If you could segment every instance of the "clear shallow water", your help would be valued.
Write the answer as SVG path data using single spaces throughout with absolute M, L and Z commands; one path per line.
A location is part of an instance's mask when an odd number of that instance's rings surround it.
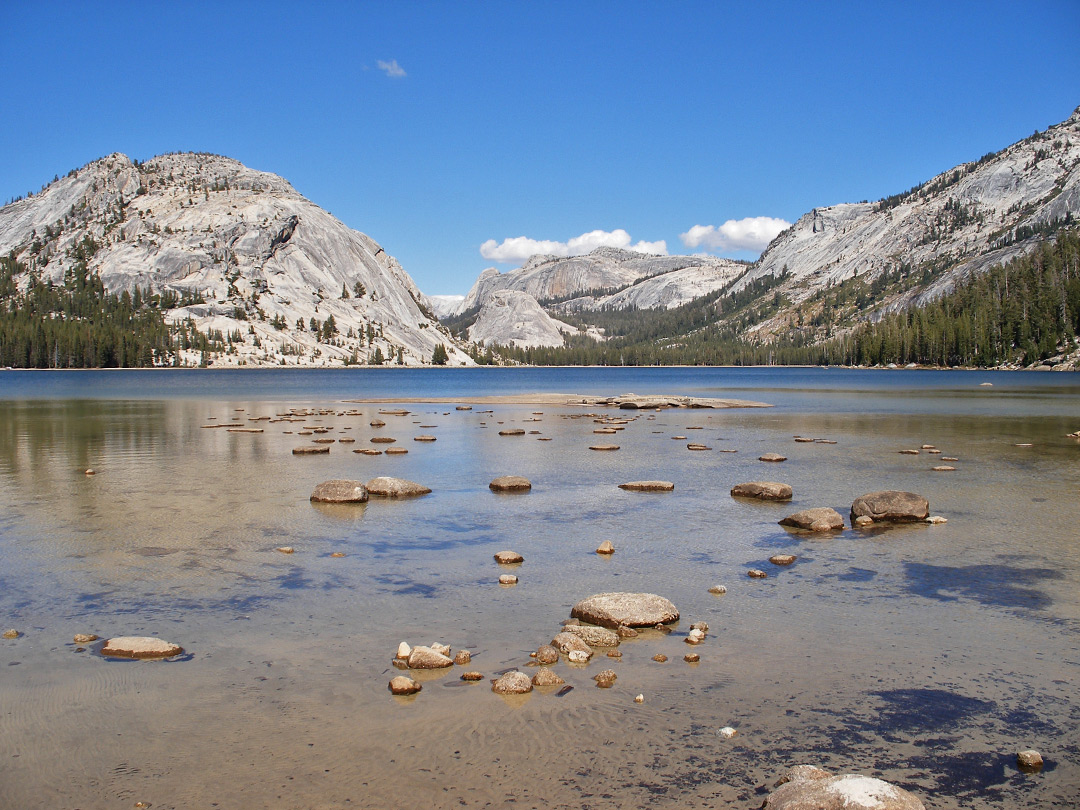
M 1080 652 L 1080 545 L 1077 541 L 1080 446 L 1063 435 L 1080 427 L 1080 391 L 1070 376 L 992 372 L 860 372 L 832 369 L 401 370 L 350 372 L 0 372 L 0 622 L 26 634 L 0 646 L 0 807 L 117 807 L 148 800 L 155 807 L 521 806 L 526 807 L 756 807 L 784 767 L 800 762 L 876 774 L 915 790 L 930 808 L 1070 806 L 1080 782 L 1080 709 L 1074 695 Z M 550 639 L 577 599 L 605 590 L 646 590 L 668 595 L 684 615 L 675 635 L 649 634 L 621 646 L 624 658 L 556 668 L 575 690 L 507 701 L 451 672 L 428 675 L 421 695 L 402 701 L 385 691 L 396 643 L 442 641 L 474 651 L 474 668 L 488 675 L 528 663 L 528 652 Z M 367 424 L 382 406 L 340 404 L 354 397 L 479 395 L 536 391 L 668 393 L 771 401 L 771 409 L 643 413 L 615 437 L 618 453 L 589 452 L 597 425 L 562 408 L 417 405 L 376 432 Z M 828 505 L 845 514 L 856 495 L 885 487 L 921 491 L 950 523 L 814 538 L 787 532 L 775 522 L 796 509 Z M 319 480 L 396 475 L 433 487 L 427 498 L 348 509 L 313 506 L 307 497 Z M 256 423 L 265 434 L 230 434 L 200 426 L 310 406 L 333 406 L 336 415 L 309 419 L 356 444 L 333 444 L 329 456 L 292 457 L 300 425 Z M 161 635 L 188 648 L 186 660 L 164 663 L 106 661 L 70 643 L 77 632 Z M 729 487 L 745 480 L 783 480 L 796 490 L 791 505 L 734 502 Z M 524 554 L 519 586 L 501 588 L 492 554 L 507 547 Z M 351 453 L 377 432 L 397 438 L 409 455 L 369 457 Z M 1028 746 L 1041 749 L 1052 765 L 1039 777 L 1016 773 L 1011 755 Z M 683 663 L 685 631 L 701 619 L 713 628 L 696 666 Z M 935 457 L 897 454 L 925 442 L 961 458 L 954 473 L 930 473 Z M 535 486 L 527 496 L 496 496 L 486 484 L 507 473 L 527 475 Z M 675 481 L 674 493 L 626 493 L 616 484 L 646 477 Z M 620 675 L 614 689 L 596 690 L 590 676 L 611 665 Z M 541 432 L 544 436 L 498 437 L 499 422 Z M 799 556 L 791 568 L 771 567 L 766 558 L 782 550 Z M 829 437 L 836 445 L 793 443 L 793 434 Z M 610 560 L 592 553 L 603 538 L 618 546 Z M 790 457 L 779 466 L 755 460 L 767 450 Z M 749 567 L 769 568 L 769 580 L 747 579 Z M 723 724 L 740 729 L 734 741 L 715 736 Z M 438 436 L 434 445 L 411 441 L 420 432 Z M 722 598 L 706 593 L 717 582 L 730 589 Z M 714 450 L 686 451 L 698 439 Z

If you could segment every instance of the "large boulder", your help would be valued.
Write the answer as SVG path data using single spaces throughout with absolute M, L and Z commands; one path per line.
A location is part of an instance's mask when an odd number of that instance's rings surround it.
M 596 594 L 578 602 L 572 609 L 571 616 L 592 624 L 615 629 L 624 625 L 630 627 L 647 627 L 673 622 L 679 619 L 679 612 L 672 602 L 661 596 L 649 593 L 627 593 L 618 592 Z
M 761 500 L 780 501 L 791 500 L 793 493 L 791 486 L 785 483 L 760 481 L 743 483 L 738 484 L 731 489 L 730 493 L 732 497 L 752 498 Z
M 833 509 L 828 507 L 819 507 L 804 510 L 788 516 L 779 521 L 779 525 L 818 532 L 840 530 L 844 530 L 844 521 L 841 515 Z
M 789 771 L 786 781 L 773 791 L 766 800 L 762 810 L 925 810 L 923 803 L 911 793 L 879 779 L 854 774 L 830 775 L 820 769 L 798 766 Z
M 429 494 L 432 490 L 418 483 L 393 477 L 378 477 L 370 480 L 364 485 L 370 496 L 389 498 L 411 497 Z
M 368 501 L 368 492 L 363 483 L 351 480 L 335 479 L 320 483 L 314 490 L 310 497 L 311 502 L 336 503 L 363 503 Z
M 929 515 L 929 507 L 927 499 L 915 493 L 898 491 L 880 491 L 863 495 L 854 501 L 851 508 L 851 519 L 853 524 L 860 517 L 868 517 L 875 522 L 913 522 L 925 520 Z

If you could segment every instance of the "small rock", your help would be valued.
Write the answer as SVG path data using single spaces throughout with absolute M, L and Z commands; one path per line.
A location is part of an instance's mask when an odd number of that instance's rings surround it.
M 1039 752 L 1035 750 L 1027 750 L 1016 753 L 1017 765 L 1020 770 L 1029 773 L 1035 773 L 1041 771 L 1044 765 L 1043 758 Z
M 15 629 L 9 629 L 2 634 L 2 638 L 7 639 L 17 639 L 22 635 L 21 632 Z
M 438 439 L 434 436 L 430 435 L 419 435 L 412 438 L 417 442 L 423 442 L 427 443 L 434 442 Z
M 700 655 L 696 653 L 688 653 L 684 655 L 684 661 L 688 663 L 696 663 L 700 662 Z
M 526 674 L 516 670 L 513 670 L 502 675 L 498 678 L 492 681 L 492 691 L 501 694 L 524 694 L 532 691 L 533 687 L 532 681 Z
M 409 668 L 408 665 L 407 660 L 395 658 L 391 663 L 395 668 L 404 670 Z
M 721 738 L 728 739 L 732 738 L 737 735 L 737 730 L 729 726 L 718 729 L 717 733 Z
M 90 468 L 85 470 L 84 474 L 88 476 L 92 476 L 96 474 L 96 472 L 94 469 Z
M 451 646 L 435 642 L 428 645 L 432 650 L 445 656 L 449 656 L 451 652 Z
M 614 554 L 615 548 L 610 540 L 604 540 L 596 550 L 597 554 L 607 555 Z
M 504 574 L 500 576 L 498 581 L 500 585 L 507 585 L 505 586 L 515 585 L 519 582 L 518 577 L 512 574 Z
M 856 518 L 853 522 L 856 527 L 864 528 L 871 526 L 875 523 L 874 522 L 873 518 L 864 515 Z
M 954 471 L 957 469 L 953 466 L 949 465 L 939 465 L 931 468 L 931 471 L 945 472 L 946 471 Z
M 597 687 L 602 688 L 610 688 L 615 682 L 617 678 L 617 675 L 614 670 L 608 669 L 602 671 L 593 677 L 596 682 Z
M 921 444 L 921 449 L 928 450 L 936 449 L 935 448 L 935 446 L 930 444 L 923 444 L 922 446 Z
M 750 569 L 747 573 L 748 576 L 752 578 L 767 578 L 768 574 L 766 572 L 759 569 Z
M 73 639 L 74 643 L 83 644 L 90 643 L 99 639 L 99 637 L 95 634 L 85 634 L 81 633 L 75 635 Z
M 531 680 L 533 685 L 538 687 L 543 686 L 553 686 L 565 684 L 565 680 L 563 679 L 550 668 L 544 667 L 534 674 Z
M 898 451 L 899 454 L 912 455 L 918 455 L 920 451 L 915 449 L 905 449 Z
M 950 457 L 942 456 L 941 460 L 945 462 L 955 462 L 959 460 L 958 457 Z
M 690 624 L 690 630 L 695 630 L 699 631 L 703 633 L 707 633 L 709 629 L 708 623 L 703 621 L 698 622 Z
M 422 688 L 421 684 L 406 676 L 398 676 L 391 679 L 388 685 L 393 695 L 410 695 L 418 693 Z
M 793 555 L 787 554 L 778 554 L 769 558 L 769 562 L 779 566 L 787 566 L 793 564 L 797 558 Z
M 705 633 L 699 630 L 691 630 L 685 639 L 685 643 L 696 645 L 702 643 L 705 638 Z
M 542 645 L 534 654 L 536 661 L 542 665 L 550 665 L 558 662 L 559 658 L 559 650 L 555 647 L 551 645 Z
M 183 648 L 177 645 L 155 637 L 117 637 L 107 640 L 101 650 L 102 655 L 132 658 L 164 658 L 178 655 L 183 652 Z
M 567 654 L 568 660 L 572 663 L 585 664 L 591 657 L 591 653 L 586 653 L 579 650 L 573 650 Z
M 828 507 L 818 507 L 801 511 L 788 516 L 779 521 L 779 525 L 813 531 L 823 531 L 842 530 L 844 526 L 844 521 L 841 515 L 833 509 Z
M 383 427 L 387 424 L 383 420 L 377 419 L 373 419 L 368 423 L 372 427 Z
M 385 452 L 386 455 L 401 455 L 406 454 L 409 452 L 407 449 L 400 447 L 389 447 Z
M 471 411 L 473 406 L 467 405 L 460 405 L 456 406 L 455 410 L 460 411 Z
M 309 446 L 294 447 L 291 451 L 293 455 L 302 455 L 327 454 L 331 451 L 329 445 L 311 445 Z
M 471 662 L 471 652 L 467 650 L 459 650 L 453 659 L 455 664 L 461 666 L 465 665 Z
M 395 657 L 398 659 L 408 660 L 412 649 L 408 643 L 404 641 L 401 641 L 398 646 Z
M 788 459 L 784 456 L 777 453 L 770 452 L 764 454 L 758 458 L 759 461 L 768 462 L 782 462 Z
M 551 646 L 563 653 L 568 655 L 574 651 L 582 652 L 591 658 L 592 650 L 588 643 L 581 637 L 565 630 L 556 635 L 551 642 Z
M 643 694 L 639 694 L 634 698 L 634 702 L 640 704 L 644 702 L 644 698 Z
M 732 497 L 755 498 L 754 499 L 776 501 L 791 500 L 793 492 L 791 486 L 780 482 L 748 482 L 739 484 L 732 488 L 730 493 Z
M 346 556 L 347 555 L 343 552 L 332 552 L 329 557 L 336 558 L 342 558 Z
M 662 653 L 658 653 L 652 657 L 652 660 L 658 662 L 663 663 L 667 661 L 668 657 Z
M 610 444 L 604 444 L 602 445 L 593 445 L 589 447 L 590 450 L 599 451 L 616 451 L 620 449 L 620 445 Z
M 638 632 L 632 628 L 625 625 L 620 625 L 615 629 L 621 639 L 635 638 L 639 636 Z
M 726 586 L 720 585 L 716 585 L 709 588 L 708 590 L 709 594 L 720 595 L 726 594 L 727 591 Z
M 504 550 L 494 554 L 494 559 L 500 564 L 518 564 L 523 562 L 523 557 L 519 553 L 509 550 Z
M 693 451 L 706 451 L 711 449 L 710 447 L 704 444 L 700 443 L 687 443 L 687 449 Z
M 498 477 L 490 482 L 489 487 L 492 491 L 501 492 L 525 492 L 531 490 L 531 482 L 526 477 L 512 475 Z
M 474 682 L 483 680 L 483 674 L 479 672 L 470 671 L 462 674 L 460 679 L 463 681 Z
M 947 523 L 947 518 L 940 516 L 928 516 L 925 522 L 932 524 L 942 524 Z
M 412 648 L 407 660 L 410 669 L 437 669 L 451 666 L 454 662 L 448 656 L 426 646 L 417 646 Z
M 292 554 L 296 551 L 293 547 L 289 546 L 283 546 L 281 547 L 277 547 L 275 550 L 281 553 L 286 554 Z
M 498 435 L 503 436 L 518 436 L 525 435 L 526 431 L 521 428 L 512 428 L 510 429 L 506 429 L 499 431 Z
M 622 652 L 616 649 L 612 649 L 606 653 L 607 657 L 617 659 L 622 659 Z
M 578 625 L 566 625 L 563 632 L 578 636 L 591 647 L 615 647 L 619 645 L 621 640 L 619 634 L 615 631 L 600 626 L 578 624 Z

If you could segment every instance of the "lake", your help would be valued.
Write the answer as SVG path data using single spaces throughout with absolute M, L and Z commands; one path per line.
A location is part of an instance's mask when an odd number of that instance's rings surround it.
M 0 622 L 22 636 L 0 641 L 0 808 L 261 807 L 758 808 L 786 766 L 802 763 L 878 776 L 915 792 L 928 808 L 1073 806 L 1080 781 L 1080 441 L 1080 376 L 1034 372 L 748 368 L 0 371 Z M 682 618 L 669 635 L 652 629 L 583 665 L 555 665 L 572 690 L 503 698 L 485 680 L 513 667 L 531 674 L 529 653 L 552 638 L 578 599 L 604 591 L 658 592 L 676 603 Z M 856 496 L 885 488 L 920 492 L 948 522 L 808 535 L 776 523 L 797 510 L 830 505 L 846 517 Z M 598 395 L 669 394 L 758 400 L 772 408 L 645 411 L 501 404 L 454 408 L 472 397 L 554 392 Z M 462 667 L 416 674 L 424 690 L 406 699 L 388 693 L 394 651 L 401 640 L 470 650 L 484 682 L 462 682 Z M 418 481 L 434 491 L 422 498 L 330 507 L 308 501 L 319 481 L 387 475 Z M 184 646 L 185 655 L 166 661 L 113 660 L 71 640 L 76 633 L 159 636 Z M 733 484 L 782 480 L 795 490 L 791 503 L 748 502 L 728 495 Z M 527 495 L 495 495 L 487 484 L 507 473 L 531 479 Z M 1048 763 L 1040 775 L 1019 773 L 1014 753 L 1038 748 Z M 617 484 L 642 478 L 672 481 L 673 493 L 625 492 Z M 368 456 L 353 451 L 389 436 L 408 454 Z M 295 456 L 290 450 L 320 437 L 336 439 L 327 455 Z M 629 420 L 616 435 L 594 435 L 603 416 Z M 525 563 L 508 569 L 492 559 L 503 548 L 521 552 Z M 711 626 L 703 645 L 684 643 L 691 622 Z M 609 667 L 619 676 L 612 689 L 597 689 L 591 677 Z M 350 400 L 397 399 L 408 415 L 379 414 L 389 406 Z M 263 428 L 264 433 L 229 433 L 214 423 Z M 797 556 L 791 567 L 767 562 L 777 552 Z M 298 422 L 275 421 L 291 409 L 310 413 Z M 620 444 L 617 453 L 588 450 L 596 442 Z M 757 461 L 765 451 L 787 456 L 782 464 Z M 617 547 L 609 558 L 594 553 L 604 539 Z M 508 570 L 520 577 L 517 586 L 497 584 Z M 409 402 L 417 397 L 446 397 L 446 404 Z M 946 455 L 955 471 L 933 472 Z

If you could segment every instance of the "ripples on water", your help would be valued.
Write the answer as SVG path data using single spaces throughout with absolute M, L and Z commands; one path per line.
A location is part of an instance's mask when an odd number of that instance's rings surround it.
M 612 370 L 467 373 L 129 374 L 0 376 L 0 621 L 26 635 L 0 644 L 0 806 L 116 807 L 149 800 L 155 807 L 336 807 L 340 806 L 757 807 L 781 770 L 799 761 L 882 776 L 914 790 L 932 808 L 1068 806 L 1080 785 L 1080 710 L 1073 694 L 1080 654 L 1080 552 L 1076 538 L 1080 446 L 1063 435 L 1080 427 L 1080 389 L 1059 375 L 730 370 Z M 605 589 L 664 593 L 684 616 L 671 637 L 653 631 L 623 645 L 621 662 L 600 656 L 586 667 L 557 666 L 574 691 L 506 701 L 450 672 L 424 673 L 422 694 L 402 701 L 385 691 L 396 643 L 442 641 L 474 651 L 474 667 L 487 675 L 529 662 L 528 652 L 550 639 L 576 600 Z M 563 418 L 577 410 L 538 407 L 414 405 L 377 432 L 367 424 L 382 406 L 340 404 L 354 396 L 457 395 L 471 384 L 488 393 L 564 390 L 590 393 L 669 392 L 766 400 L 775 409 L 642 413 L 617 436 L 594 437 L 592 420 Z M 813 537 L 787 531 L 775 522 L 796 509 L 830 505 L 845 515 L 856 495 L 885 487 L 923 492 L 950 523 Z M 355 444 L 334 444 L 329 456 L 293 457 L 300 425 L 255 423 L 265 434 L 232 434 L 200 425 L 280 412 L 295 406 L 355 407 L 361 415 L 310 418 Z M 345 508 L 311 505 L 307 495 L 320 480 L 394 475 L 423 482 L 435 491 L 422 499 Z M 70 643 L 77 632 L 159 635 L 186 646 L 187 661 L 115 664 Z M 782 479 L 796 490 L 792 504 L 736 502 L 727 495 L 733 483 Z M 517 587 L 501 588 L 492 554 L 507 547 L 524 554 Z M 702 619 L 712 626 L 698 665 L 682 662 L 688 625 Z M 376 432 L 396 437 L 409 455 L 368 457 L 353 453 Z M 1050 765 L 1039 777 L 1018 774 L 1012 754 L 1029 746 L 1042 750 Z M 525 474 L 534 484 L 528 495 L 496 496 L 486 486 L 501 474 Z M 896 453 L 926 442 L 959 459 L 956 473 L 929 472 L 938 457 Z M 676 482 L 673 493 L 624 493 L 618 482 L 659 478 Z M 597 690 L 590 675 L 611 665 L 620 674 L 615 689 Z M 497 436 L 501 421 L 551 438 Z M 769 565 L 768 557 L 783 550 L 799 557 L 789 569 Z M 598 437 L 623 446 L 616 454 L 588 451 Z M 830 438 L 836 445 L 794 443 L 794 434 Z M 592 553 L 604 538 L 618 546 L 611 559 Z M 781 465 L 756 461 L 766 450 L 789 456 Z M 750 566 L 771 571 L 766 581 L 746 578 Z M 733 741 L 714 734 L 724 724 L 740 729 Z M 704 441 L 713 451 L 687 452 L 686 441 Z M 420 432 L 438 436 L 434 445 L 411 441 Z M 717 582 L 729 587 L 722 598 L 706 593 Z

